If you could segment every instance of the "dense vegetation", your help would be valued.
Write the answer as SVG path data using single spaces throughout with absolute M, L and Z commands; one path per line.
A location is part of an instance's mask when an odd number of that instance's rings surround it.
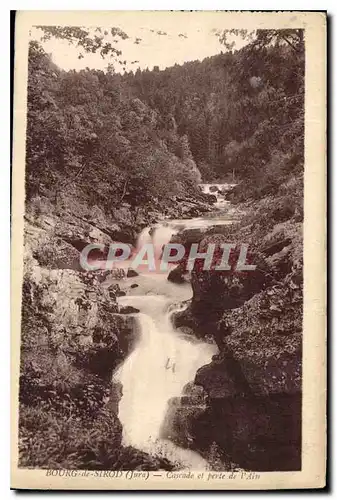
M 127 351 L 120 348 L 121 339 L 125 338 L 125 329 L 115 325 L 117 312 L 116 297 L 103 299 L 100 284 L 84 283 L 86 276 L 60 259 L 61 250 L 77 259 L 79 246 L 87 242 L 90 234 L 116 239 L 136 219 L 128 216 L 142 207 L 145 213 L 160 201 L 160 209 L 172 215 L 172 207 L 183 195 L 201 196 L 197 186 L 200 181 L 234 181 L 239 183 L 231 195 L 233 201 L 252 201 L 238 234 L 243 241 L 275 246 L 281 238 L 283 253 L 279 261 L 270 263 L 274 278 L 292 297 L 301 284 L 302 272 L 300 224 L 303 216 L 304 60 L 303 34 L 301 30 L 263 30 L 250 37 L 247 45 L 237 52 L 228 44 L 225 30 L 219 37 L 228 51 L 201 61 L 190 62 L 162 70 L 116 73 L 111 63 L 105 72 L 96 70 L 65 71 L 57 67 L 38 41 L 31 41 L 29 53 L 28 107 L 26 155 L 26 190 L 27 202 L 26 247 L 27 251 L 23 305 L 20 395 L 20 427 L 21 465 L 25 467 L 111 468 L 170 469 L 173 465 L 121 445 L 121 425 L 112 406 L 105 407 L 104 401 L 112 395 L 110 375 Z M 120 52 L 106 42 L 101 31 L 92 38 L 87 30 L 79 28 L 44 28 L 45 37 L 57 37 L 76 44 L 82 52 L 96 52 L 103 56 L 121 57 Z M 227 335 L 224 316 L 219 322 L 220 337 Z M 296 326 L 301 316 L 300 301 L 296 298 Z M 112 27 L 113 36 L 125 38 L 126 34 Z M 100 332 L 106 329 L 112 337 L 101 340 Z M 97 358 L 104 373 L 96 373 Z M 103 363 L 108 352 L 110 367 Z M 211 292 L 208 299 L 223 295 Z M 111 226 L 115 223 L 119 226 L 114 233 Z
M 27 157 L 27 198 L 52 190 L 57 198 L 58 192 L 65 191 L 70 193 L 73 189 L 90 204 L 95 204 L 108 211 L 123 201 L 135 206 L 143 205 L 154 197 L 165 198 L 194 188 L 200 179 L 200 175 L 192 158 L 186 136 L 180 137 L 174 128 L 164 125 L 159 113 L 137 98 L 128 98 L 123 95 L 121 86 L 109 72 L 90 70 L 64 72 L 56 67 L 38 43 L 31 42 L 29 57 Z
M 126 89 L 160 112 L 163 121 L 176 123 L 178 133 L 187 135 L 193 156 L 205 180 L 228 179 L 244 180 L 246 184 L 250 183 L 250 192 L 259 197 L 278 186 L 280 179 L 284 179 L 290 172 L 300 172 L 303 167 L 304 103 L 304 50 L 302 30 L 279 31 L 273 30 L 258 31 L 256 39 L 239 51 L 225 53 L 199 61 L 190 62 L 160 71 L 138 71 L 134 74 L 125 74 L 122 80 Z
M 190 62 L 162 70 L 157 69 L 115 74 L 110 65 L 108 72 L 89 70 L 65 72 L 56 67 L 37 42 L 31 42 L 29 60 L 27 157 L 28 195 L 51 185 L 56 192 L 74 184 L 82 189 L 89 201 L 92 196 L 107 209 L 122 199 L 138 206 L 154 197 L 165 197 L 184 191 L 185 187 L 200 180 L 200 171 L 204 181 L 231 179 L 244 181 L 243 195 L 258 198 L 276 190 L 281 183 L 291 175 L 301 174 L 303 167 L 304 108 L 304 46 L 302 30 L 260 30 L 251 43 L 235 53 L 231 51 L 200 61 Z M 64 38 L 68 34 L 51 32 Z

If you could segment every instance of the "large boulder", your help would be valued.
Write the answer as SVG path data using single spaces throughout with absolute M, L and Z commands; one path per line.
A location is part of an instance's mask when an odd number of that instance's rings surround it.
M 91 211 L 84 207 L 75 205 L 72 210 L 57 210 L 43 199 L 38 198 L 30 204 L 26 214 L 25 233 L 26 246 L 28 250 L 37 260 L 41 266 L 53 269 L 72 269 L 78 271 L 83 271 L 80 260 L 80 254 L 87 245 L 92 244 L 104 245 L 104 249 L 95 249 L 91 251 L 90 256 L 102 261 L 103 268 L 108 254 L 109 244 L 117 242 L 133 244 L 137 235 L 131 212 L 129 218 L 125 216 L 126 207 L 121 208 L 122 213 L 116 212 L 121 219 L 120 223 L 104 215 L 98 207 L 93 207 Z
M 258 252 L 251 252 L 247 255 L 250 262 L 256 265 L 256 269 L 252 271 L 237 271 L 236 266 L 240 248 L 233 249 L 229 262 L 231 266 L 230 270 L 220 271 L 215 268 L 221 260 L 222 252 L 220 245 L 230 241 L 224 234 L 213 234 L 202 239 L 199 245 L 199 252 L 206 252 L 210 243 L 215 245 L 214 259 L 210 270 L 203 270 L 204 260 L 197 260 L 191 273 L 191 283 L 193 291 L 193 298 L 188 308 L 175 316 L 176 326 L 190 326 L 197 325 L 197 331 L 212 334 L 216 333 L 216 325 L 220 319 L 223 311 L 239 307 L 248 299 L 266 287 L 270 282 L 267 263 L 263 255 Z
M 136 334 L 132 318 L 123 317 L 118 314 L 118 306 L 115 299 L 120 287 L 116 286 L 112 296 L 108 288 L 102 286 L 100 273 L 95 272 L 81 273 L 69 269 L 57 270 L 52 270 L 40 267 L 34 258 L 27 258 L 25 264 L 25 271 L 23 289 L 22 345 L 25 353 L 31 350 L 33 354 L 36 346 L 45 345 L 47 349 L 54 349 L 70 359 L 83 355 L 85 359 L 91 356 L 90 350 L 95 352 L 96 358 L 106 376 L 110 377 L 113 369 L 119 361 L 125 357 L 131 348 Z M 107 363 L 101 363 L 107 349 L 110 357 Z M 37 356 L 37 362 L 41 361 Z
M 127 271 L 126 277 L 129 278 L 133 277 L 137 277 L 139 274 L 138 272 L 131 268 L 130 267 Z
M 189 423 L 195 437 L 193 447 L 201 451 L 209 449 L 212 444 L 216 444 L 217 448 L 239 467 L 246 470 L 261 471 L 290 471 L 301 470 L 301 393 L 289 394 L 284 393 L 258 397 L 251 395 L 245 395 L 214 399 L 210 401 L 208 409 L 200 416 Z
M 207 230 L 206 228 L 192 228 L 188 229 L 186 228 L 173 235 L 171 238 L 170 243 L 179 243 L 185 246 L 186 250 L 188 250 L 190 246 L 194 243 L 199 243 L 203 238 Z
M 168 275 L 167 280 L 177 284 L 182 284 L 187 282 L 186 275 L 186 271 L 184 267 L 185 266 L 179 265 L 178 266 L 171 270 Z
M 191 382 L 184 387 L 182 395 L 178 397 L 171 398 L 168 403 L 168 408 L 164 423 L 161 430 L 161 434 L 163 438 L 169 439 L 179 446 L 188 448 L 192 446 L 197 436 L 195 435 L 193 427 L 194 421 L 201 417 L 204 413 L 207 407 L 206 401 L 207 395 L 203 388 Z
M 130 225 L 131 226 L 124 226 L 122 227 L 124 228 L 113 231 L 112 234 L 114 241 L 128 244 L 133 245 L 135 242 L 137 238 L 137 230 L 134 226 Z
M 230 350 L 233 356 L 240 365 L 242 371 L 253 392 L 257 395 L 266 395 L 274 393 L 283 393 L 292 394 L 301 391 L 302 328 L 302 289 L 288 276 L 281 285 L 275 285 L 253 297 L 240 308 L 225 312 L 219 324 L 219 342 L 225 344 Z
M 208 193 L 204 193 L 204 195 L 203 195 L 207 203 L 213 204 L 217 202 L 217 198 L 214 194 Z

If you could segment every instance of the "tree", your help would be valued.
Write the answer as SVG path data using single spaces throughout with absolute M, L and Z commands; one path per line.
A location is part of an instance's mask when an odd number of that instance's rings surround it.
M 187 140 L 183 160 L 176 157 L 171 144 L 178 144 L 180 140 L 175 126 L 165 129 L 165 125 L 159 125 L 158 113 L 138 97 L 132 98 L 127 91 L 128 83 L 122 82 L 121 75 L 95 70 L 63 71 L 56 67 L 37 41 L 31 41 L 29 53 L 27 149 L 27 171 L 26 182 L 28 199 L 43 192 L 59 203 L 62 197 L 74 196 L 89 206 L 99 204 L 108 213 L 121 202 L 127 202 L 134 206 L 145 204 L 157 197 L 167 199 L 176 192 L 183 192 L 186 184 L 195 186 L 200 177 L 190 153 Z M 57 36 L 77 40 L 88 50 L 96 50 L 99 45 L 89 47 L 85 32 L 78 29 L 74 30 L 47 30 L 49 36 Z M 133 81 L 134 75 L 128 75 Z M 175 123 L 172 115 L 171 122 Z
M 41 41 L 46 41 L 55 38 L 65 40 L 69 43 L 76 46 L 79 50 L 78 58 L 83 58 L 85 53 L 99 53 L 102 58 L 109 57 L 115 58 L 121 55 L 122 51 L 117 49 L 112 45 L 118 43 L 119 39 L 125 40 L 129 38 L 127 34 L 117 27 L 112 27 L 107 31 L 97 26 L 91 33 L 89 29 L 84 27 L 68 26 L 45 26 L 39 25 L 35 28 L 42 30 L 43 34 Z

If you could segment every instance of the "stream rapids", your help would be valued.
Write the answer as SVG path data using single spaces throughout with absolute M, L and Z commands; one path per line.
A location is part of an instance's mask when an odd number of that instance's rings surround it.
M 179 447 L 169 440 L 161 438 L 161 430 L 164 423 L 170 398 L 180 397 L 186 384 L 194 380 L 197 370 L 201 367 L 211 362 L 212 356 L 218 352 L 216 345 L 202 341 L 190 340 L 187 335 L 174 329 L 171 319 L 172 313 L 183 308 L 182 303 L 193 296 L 190 283 L 176 284 L 168 281 L 167 276 L 171 269 L 164 273 L 144 273 L 140 271 L 138 276 L 126 278 L 121 286 L 128 294 L 118 298 L 118 303 L 123 306 L 131 306 L 137 308 L 140 312 L 134 315 L 140 337 L 133 350 L 114 374 L 113 379 L 122 384 L 122 395 L 119 405 L 119 418 L 123 427 L 123 445 L 131 446 L 148 453 L 166 458 L 183 470 L 206 470 L 208 465 L 205 459 L 198 453 L 189 449 Z M 147 243 L 153 243 L 156 248 L 161 249 L 163 245 L 168 243 L 173 235 L 181 229 L 213 226 L 219 224 L 231 224 L 228 214 L 228 203 L 223 195 L 216 193 L 218 199 L 213 213 L 204 217 L 176 220 L 165 220 L 143 230 L 138 237 L 137 248 Z M 210 185 L 202 185 L 203 192 L 209 192 Z M 137 284 L 137 287 L 131 288 L 131 284 Z M 217 185 L 220 189 L 226 185 Z

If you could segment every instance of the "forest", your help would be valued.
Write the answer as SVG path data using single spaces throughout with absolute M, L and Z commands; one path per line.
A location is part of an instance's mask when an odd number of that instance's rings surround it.
M 117 73 L 111 63 L 105 72 L 96 70 L 66 71 L 59 69 L 37 41 L 30 42 L 29 61 L 27 154 L 27 193 L 28 197 L 42 189 L 62 190 L 65 182 L 70 185 L 75 183 L 89 203 L 91 197 L 107 208 L 123 200 L 137 206 L 147 202 L 153 197 L 167 197 L 194 188 L 198 182 L 232 181 L 240 183 L 238 199 L 259 198 L 276 192 L 280 184 L 291 176 L 301 174 L 303 167 L 304 113 L 304 43 L 302 30 L 259 30 L 251 41 L 240 50 L 229 50 L 200 61 L 189 62 L 162 70 L 158 68 Z M 89 44 L 87 38 L 74 29 L 70 36 L 86 51 L 104 50 L 111 56 L 116 56 L 111 46 Z M 69 34 L 55 28 L 50 35 L 46 27 L 41 27 L 51 36 L 69 39 Z M 226 50 L 226 32 L 221 39 Z

